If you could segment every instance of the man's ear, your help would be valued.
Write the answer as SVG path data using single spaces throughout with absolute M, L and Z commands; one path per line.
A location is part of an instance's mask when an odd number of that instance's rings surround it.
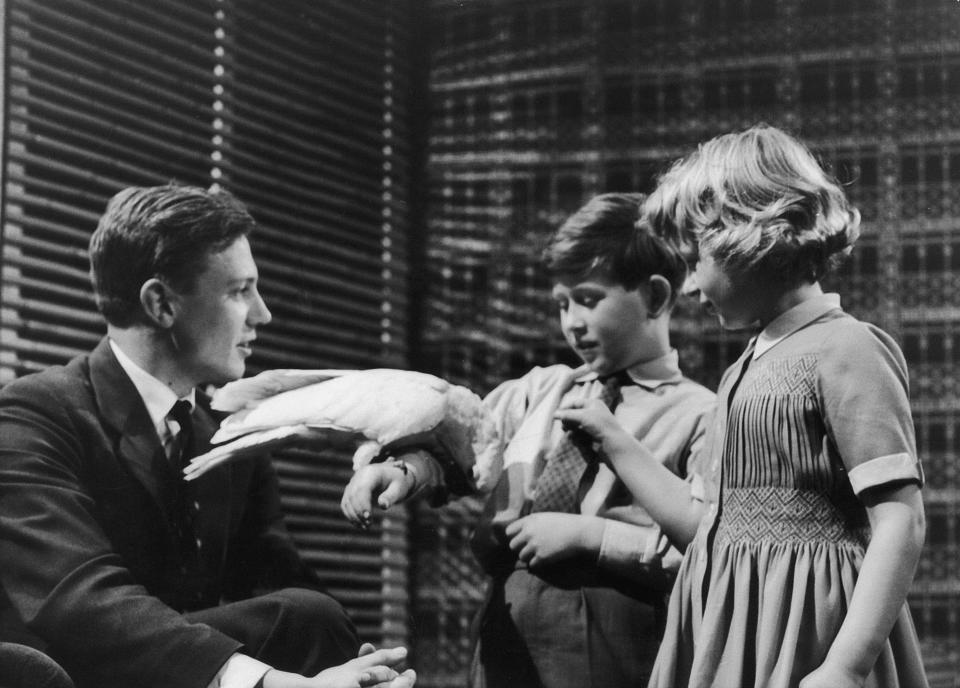
M 161 328 L 167 329 L 173 324 L 176 313 L 174 302 L 174 294 L 166 284 L 157 278 L 151 278 L 142 285 L 140 291 L 140 301 L 146 316 L 150 322 Z
M 653 275 L 648 279 L 649 291 L 649 301 L 650 305 L 649 318 L 655 318 L 661 316 L 672 307 L 674 298 L 674 292 L 669 281 L 661 275 Z

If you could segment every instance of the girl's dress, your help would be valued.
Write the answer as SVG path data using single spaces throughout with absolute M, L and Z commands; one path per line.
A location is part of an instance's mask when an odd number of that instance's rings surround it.
M 857 495 L 869 488 L 905 480 L 922 485 L 922 471 L 916 458 L 905 363 L 897 345 L 885 333 L 842 312 L 837 295 L 825 295 L 796 306 L 771 323 L 724 376 L 718 391 L 718 414 L 707 436 L 699 470 L 707 477 L 709 510 L 686 554 L 670 601 L 666 631 L 649 686 L 653 688 L 793 688 L 823 661 L 843 621 L 851 599 L 869 535 L 867 515 Z M 866 684 L 867 688 L 922 688 L 927 686 L 918 643 L 906 604 Z

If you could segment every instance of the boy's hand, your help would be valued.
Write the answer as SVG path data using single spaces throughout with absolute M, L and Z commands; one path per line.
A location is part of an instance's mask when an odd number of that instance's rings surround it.
M 358 469 L 345 488 L 341 502 L 341 509 L 348 520 L 362 528 L 369 527 L 374 498 L 378 507 L 385 510 L 398 503 L 437 488 L 443 481 L 442 470 L 429 452 L 422 449 L 410 449 L 381 463 L 369 464 Z
M 357 470 L 344 490 L 341 502 L 341 510 L 349 521 L 362 528 L 369 528 L 373 501 L 375 497 L 379 507 L 385 509 L 407 498 L 416 489 L 416 478 L 405 462 L 387 462 L 366 465 Z
M 575 514 L 548 512 L 532 513 L 509 524 L 504 531 L 509 540 L 509 546 L 517 555 L 519 560 L 532 568 L 557 562 L 579 554 L 599 552 L 603 534 L 603 519 Z
M 608 407 L 600 399 L 587 399 L 585 400 L 572 400 L 564 404 L 554 413 L 554 417 L 558 419 L 566 426 L 582 430 L 588 433 L 597 440 L 601 441 L 614 432 L 623 430 Z

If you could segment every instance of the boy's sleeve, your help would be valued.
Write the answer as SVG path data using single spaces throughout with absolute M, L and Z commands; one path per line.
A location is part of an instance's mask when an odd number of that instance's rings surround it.
M 484 480 L 489 487 L 478 490 L 485 493 L 497 485 L 502 467 L 500 459 L 506 446 L 522 421 L 527 408 L 528 386 L 526 378 L 504 381 L 484 398 L 483 405 L 491 421 L 489 444 L 484 453 L 499 459 L 486 466 Z M 430 505 L 436 507 L 442 506 L 452 499 L 478 491 L 477 485 L 464 476 L 464 468 L 451 460 L 443 460 L 432 452 L 419 451 L 415 460 L 408 457 L 407 461 L 414 464 L 420 479 L 428 488 Z
M 671 543 L 657 523 L 641 507 L 634 505 L 612 508 L 605 514 L 606 520 L 598 564 L 602 568 L 658 590 L 669 591 L 684 554 Z M 674 429 L 679 429 L 684 436 L 672 438 L 680 448 L 664 462 L 689 484 L 692 500 L 705 501 L 704 480 L 698 468 L 698 459 L 704 446 L 704 438 L 715 409 L 715 396 L 703 389 L 703 393 L 686 399 L 681 403 L 686 411 L 684 421 L 673 425 Z
M 657 524 L 651 520 L 647 526 L 606 518 L 602 542 L 597 565 L 604 570 L 646 587 L 665 592 L 669 591 L 683 556 L 681 552 L 672 546 Z
M 493 421 L 495 440 L 501 451 L 515 434 L 519 426 L 522 422 L 528 409 L 530 395 L 526 378 L 504 381 L 493 390 L 484 398 L 483 402 Z
M 923 484 L 923 473 L 917 457 L 909 395 L 906 363 L 898 346 L 885 332 L 863 323 L 854 322 L 826 341 L 820 355 L 818 378 L 827 432 L 848 472 L 849 479 L 855 493 L 859 494 L 870 488 L 901 481 Z

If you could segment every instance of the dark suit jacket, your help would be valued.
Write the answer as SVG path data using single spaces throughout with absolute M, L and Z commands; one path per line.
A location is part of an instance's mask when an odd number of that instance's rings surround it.
M 81 686 L 155 688 L 204 687 L 239 643 L 207 626 L 188 623 L 180 612 L 213 606 L 224 600 L 242 599 L 262 589 L 291 586 L 316 587 L 316 577 L 303 565 L 283 524 L 275 473 L 267 457 L 222 465 L 191 485 L 200 506 L 197 528 L 203 541 L 199 566 L 188 566 L 170 521 L 171 489 L 179 479 L 170 466 L 140 396 L 104 339 L 90 355 L 78 357 L 66 365 L 15 380 L 0 391 L 0 618 L 5 618 L 5 636 L 23 639 L 9 621 L 19 618 Z M 194 413 L 195 436 L 206 445 L 217 423 L 203 399 Z

